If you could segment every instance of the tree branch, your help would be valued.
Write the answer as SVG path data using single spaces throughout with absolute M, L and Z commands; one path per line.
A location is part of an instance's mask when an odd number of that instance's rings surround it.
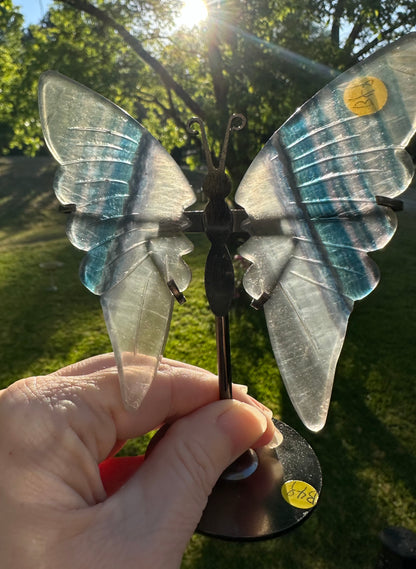
M 333 44 L 339 47 L 340 41 L 340 36 L 341 18 L 344 11 L 345 0 L 338 0 L 334 12 L 333 17 L 333 21 L 331 31 L 331 40 Z
M 344 51 L 350 54 L 353 50 L 355 43 L 363 29 L 364 25 L 362 20 L 359 20 L 355 22 L 353 27 L 344 45 Z
M 357 62 L 365 55 L 374 48 L 380 43 L 385 40 L 395 31 L 404 24 L 406 23 L 406 16 L 404 13 L 391 27 L 385 30 L 381 30 L 378 36 L 377 36 L 357 53 L 353 55 L 351 59 L 351 63 L 353 64 Z
M 106 12 L 93 5 L 86 0 L 60 0 L 65 4 L 80 11 L 86 12 L 99 20 L 105 25 L 113 28 L 145 63 L 157 74 L 168 91 L 171 90 L 179 97 L 192 112 L 202 118 L 205 118 L 205 112 L 201 107 L 175 80 L 161 63 L 146 50 L 138 39 L 131 35 L 127 29 L 116 21 Z
M 173 103 L 172 96 L 170 91 L 168 91 L 168 97 L 170 105 L 169 107 L 164 105 L 154 96 L 149 93 L 143 92 L 145 91 L 140 91 L 137 101 L 141 104 L 142 103 L 153 104 L 162 110 L 163 114 L 167 117 L 172 119 L 179 128 L 185 131 L 186 129 L 186 123 L 181 120 Z
M 217 107 L 224 116 L 228 115 L 228 105 L 227 105 L 229 85 L 224 73 L 224 68 L 221 53 L 218 44 L 217 30 L 214 20 L 209 20 L 207 32 L 207 40 L 208 58 L 213 81 L 213 85 Z

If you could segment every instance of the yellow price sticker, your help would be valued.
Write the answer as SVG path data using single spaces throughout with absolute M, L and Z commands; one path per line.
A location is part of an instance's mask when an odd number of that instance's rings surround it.
M 382 109 L 386 103 L 388 98 L 388 92 L 384 83 L 379 78 L 368 76 L 354 79 L 346 86 L 343 97 L 346 107 L 356 115 L 363 116 L 373 114 Z
M 298 480 L 291 480 L 284 483 L 281 490 L 282 495 L 286 502 L 290 504 L 291 506 L 302 509 L 310 509 L 314 507 L 318 501 L 319 495 L 317 491 L 313 486 L 306 482 Z

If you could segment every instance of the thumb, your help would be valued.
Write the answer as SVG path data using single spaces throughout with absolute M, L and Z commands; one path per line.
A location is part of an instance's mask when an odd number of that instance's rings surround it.
M 144 503 L 137 504 L 137 486 L 141 488 L 140 501 L 146 500 L 147 526 L 162 537 L 165 532 L 170 542 L 174 534 L 176 546 L 181 539 L 185 548 L 201 517 L 209 495 L 222 472 L 245 451 L 259 441 L 269 428 L 269 422 L 263 414 L 253 406 L 234 400 L 228 400 L 212 403 L 173 423 L 134 477 L 127 484 L 129 497 L 124 504 L 133 511 L 140 507 L 143 511 Z

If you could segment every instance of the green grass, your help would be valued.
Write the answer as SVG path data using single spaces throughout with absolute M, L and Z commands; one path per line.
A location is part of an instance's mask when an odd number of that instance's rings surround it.
M 231 315 L 232 348 L 234 380 L 249 385 L 251 393 L 273 409 L 276 415 L 299 431 L 313 446 L 320 460 L 324 477 L 324 485 L 318 509 L 303 526 L 285 537 L 261 543 L 235 544 L 194 536 L 184 558 L 183 568 L 215 569 L 374 569 L 379 547 L 378 534 L 387 525 L 401 525 L 416 531 L 416 440 L 415 436 L 416 388 L 415 340 L 416 336 L 416 211 L 411 208 L 399 215 L 399 231 L 385 251 L 373 254 L 382 272 L 382 280 L 375 292 L 357 305 L 352 315 L 345 344 L 338 367 L 328 422 L 324 430 L 316 435 L 307 432 L 297 418 L 283 389 L 271 351 L 262 315 L 241 304 Z M 47 373 L 61 366 L 110 349 L 98 299 L 83 288 L 77 276 L 81 253 L 73 249 L 64 236 L 64 215 L 57 214 L 52 189 L 53 167 L 48 159 L 0 159 L 0 300 L 2 323 L 0 334 L 0 385 L 4 386 L 23 376 Z M 205 237 L 196 236 L 194 253 L 187 257 L 195 277 L 186 294 L 188 302 L 175 310 L 165 355 L 216 370 L 214 323 L 203 293 L 203 265 L 207 247 Z M 64 263 L 54 274 L 57 292 L 48 292 L 49 276 L 39 265 L 50 260 Z M 139 452 L 145 444 L 141 441 L 128 446 L 128 452 Z

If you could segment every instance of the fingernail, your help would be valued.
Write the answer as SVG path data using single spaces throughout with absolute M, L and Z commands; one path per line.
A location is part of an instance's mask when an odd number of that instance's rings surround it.
M 237 388 L 237 389 L 245 394 L 249 393 L 248 392 L 248 386 L 243 384 L 239 384 L 233 383 L 233 388 Z
M 277 429 L 275 429 L 272 440 L 264 447 L 271 449 L 274 449 L 281 445 L 283 441 L 283 436 L 281 432 Z
M 244 413 L 250 413 L 260 425 L 261 433 L 262 434 L 266 431 L 268 424 L 266 417 L 262 411 L 252 406 L 233 400 L 233 405 L 226 410 L 222 414 L 218 416 L 217 422 L 221 428 L 230 434 L 235 430 L 237 435 L 241 428 L 241 413 L 244 408 Z

